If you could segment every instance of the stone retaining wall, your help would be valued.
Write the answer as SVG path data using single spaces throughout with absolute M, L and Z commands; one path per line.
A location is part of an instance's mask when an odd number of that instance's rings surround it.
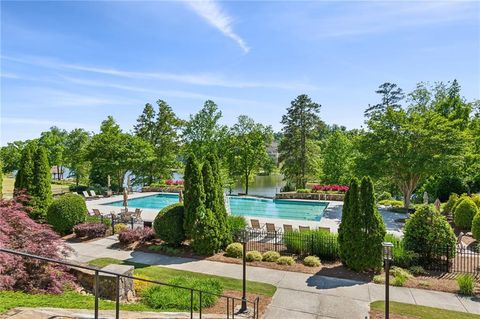
M 336 194 L 314 193 L 306 193 L 288 192 L 284 192 L 282 193 L 277 193 L 276 195 L 276 199 L 293 199 L 314 200 L 339 201 L 343 201 L 345 195 L 343 194 Z

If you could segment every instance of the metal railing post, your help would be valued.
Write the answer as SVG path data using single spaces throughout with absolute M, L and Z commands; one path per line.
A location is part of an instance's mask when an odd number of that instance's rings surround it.
M 202 317 L 202 291 L 200 291 L 199 294 L 199 305 L 200 303 L 199 310 L 199 318 L 201 319 Z
M 115 234 L 114 225 L 115 224 L 114 221 L 114 216 L 112 213 L 111 217 L 111 221 L 112 233 L 113 236 Z
M 120 277 L 121 276 L 117 275 L 116 280 L 116 301 L 115 318 L 118 319 L 120 318 Z
M 133 231 L 134 225 L 134 219 L 132 216 L 130 221 L 131 223 L 131 228 Z
M 193 300 L 194 292 L 192 288 L 190 291 L 191 295 L 190 296 L 190 318 L 193 319 Z
M 94 315 L 95 319 L 98 319 L 99 313 L 99 291 L 99 271 L 97 270 L 95 270 L 95 291 L 95 304 Z

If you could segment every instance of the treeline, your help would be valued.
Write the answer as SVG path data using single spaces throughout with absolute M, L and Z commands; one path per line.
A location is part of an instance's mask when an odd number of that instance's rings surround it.
M 413 92 L 406 94 L 394 83 L 384 83 L 378 89 L 379 103 L 367 106 L 365 113 L 365 128 L 351 130 L 335 125 L 328 125 L 320 119 L 321 105 L 313 101 L 306 95 L 301 95 L 292 101 L 281 121 L 282 131 L 274 133 L 271 127 L 256 122 L 243 114 L 231 128 L 220 124 L 222 113 L 213 101 L 206 101 L 202 109 L 187 120 L 180 119 L 165 101 L 159 100 L 156 105 L 146 104 L 132 132 L 123 131 L 111 116 L 102 122 L 99 133 L 95 134 L 78 129 L 67 132 L 55 127 L 41 135 L 36 142 L 47 149 L 49 164 L 57 167 L 67 166 L 79 184 L 107 186 L 107 176 L 111 176 L 112 188 L 117 190 L 123 185 L 126 172 L 133 172 L 137 184 L 148 185 L 171 177 L 172 170 L 182 169 L 189 154 L 194 154 L 201 163 L 210 153 L 219 157 L 219 173 L 224 185 L 229 186 L 241 177 L 248 193 L 248 181 L 260 172 L 270 173 L 278 167 L 285 177 L 289 189 L 307 188 L 307 182 L 319 182 L 327 184 L 346 184 L 354 177 L 369 175 L 374 179 L 376 191 L 403 197 L 407 208 L 413 194 L 426 192 L 445 201 L 451 192 L 480 192 L 480 103 L 466 101 L 461 95 L 460 85 L 455 81 L 446 83 L 419 83 Z M 15 141 L 2 148 L 3 172 L 10 172 L 18 169 L 22 150 L 33 141 Z M 278 145 L 278 163 L 276 163 L 275 145 Z

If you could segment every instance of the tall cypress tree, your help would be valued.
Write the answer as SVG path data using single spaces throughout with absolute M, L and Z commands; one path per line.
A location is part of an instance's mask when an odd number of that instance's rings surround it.
M 32 216 L 35 218 L 41 218 L 45 217 L 48 208 L 52 201 L 51 180 L 51 175 L 50 168 L 47 151 L 45 148 L 40 146 L 37 149 L 35 153 L 34 163 L 34 167 L 33 188 L 31 194 L 33 197 L 33 207 Z
M 355 177 L 351 182 L 347 193 L 345 197 L 345 202 L 346 206 L 343 211 L 341 225 L 340 223 L 339 235 L 340 255 L 343 263 L 353 269 L 357 269 L 358 267 L 356 262 L 361 254 L 362 237 L 361 230 L 362 224 L 359 206 L 359 192 L 358 181 Z
M 350 210 L 350 196 L 352 192 L 352 185 L 354 181 L 352 180 L 350 183 L 349 188 L 344 197 L 344 201 L 342 209 L 342 215 L 341 222 L 338 229 L 338 234 L 339 252 L 341 261 L 345 264 L 348 257 L 348 242 L 347 244 L 348 237 L 348 233 L 350 218 L 349 214 Z
M 20 159 L 19 169 L 16 175 L 14 186 L 14 194 L 21 190 L 25 190 L 29 194 L 31 195 L 33 190 L 34 168 L 34 156 L 36 148 L 36 142 L 29 142 L 25 147 L 22 152 L 21 161 Z
M 195 226 L 197 220 L 205 215 L 205 197 L 202 174 L 199 163 L 196 159 L 195 155 L 191 154 L 187 160 L 184 176 L 184 206 L 185 210 L 184 223 L 184 227 L 187 238 L 192 238 L 193 233 Z
M 382 245 L 386 232 L 383 220 L 376 207 L 373 182 L 370 177 L 367 176 L 362 179 L 360 191 L 361 196 L 360 201 L 360 210 L 363 217 L 363 225 L 364 223 L 362 241 L 363 254 L 361 256 L 363 260 L 360 264 L 362 269 L 379 269 L 382 265 Z

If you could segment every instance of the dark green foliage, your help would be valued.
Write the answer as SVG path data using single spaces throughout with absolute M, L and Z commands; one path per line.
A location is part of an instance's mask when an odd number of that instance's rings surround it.
M 474 177 L 470 183 L 470 191 L 473 193 L 480 193 L 480 173 Z
M 387 107 L 392 107 L 396 109 L 401 108 L 400 102 L 405 96 L 402 89 L 394 83 L 385 82 L 379 86 L 375 93 L 381 95 L 381 103 L 374 105 L 369 105 L 365 112 L 365 116 L 370 116 L 375 113 L 384 112 Z
M 36 149 L 36 142 L 31 142 L 23 149 L 18 171 L 16 177 L 14 187 L 16 192 L 20 190 L 26 190 L 28 194 L 32 194 L 31 193 L 33 189 L 34 169 L 34 157 Z
M 154 220 L 153 227 L 157 236 L 168 244 L 176 246 L 180 245 L 185 239 L 185 234 L 183 225 L 184 219 L 184 208 L 183 204 L 179 203 L 165 207 L 161 210 Z
M 289 252 L 301 255 L 316 255 L 323 259 L 334 260 L 338 258 L 339 252 L 338 236 L 334 233 L 331 233 L 319 230 L 311 230 L 306 232 L 301 232 L 297 231 L 289 232 L 283 234 L 283 241 Z
M 455 208 L 454 215 L 454 221 L 456 226 L 462 229 L 466 230 L 470 230 L 472 225 L 472 221 L 474 217 L 478 212 L 478 208 L 475 203 L 470 197 L 466 196 Z
M 403 240 L 400 238 L 398 238 L 391 234 L 386 234 L 384 241 L 394 243 L 393 252 L 393 262 L 396 266 L 404 268 L 408 268 L 416 264 L 418 259 L 418 254 L 412 251 L 409 251 L 404 248 Z
M 227 218 L 228 230 L 229 228 L 232 234 L 236 234 L 240 233 L 240 231 L 244 230 L 247 226 L 248 225 L 246 220 L 243 216 L 239 216 L 229 215 Z
M 191 293 L 189 289 L 184 289 L 159 285 L 154 285 L 145 290 L 142 295 L 142 302 L 155 309 L 168 310 L 173 309 L 190 310 L 191 300 Z M 182 287 L 193 288 L 211 293 L 212 294 L 202 293 L 202 308 L 213 306 L 219 297 L 215 296 L 223 293 L 223 286 L 221 282 L 214 278 L 203 279 L 185 276 L 179 276 L 171 279 L 167 282 L 169 284 Z M 199 292 L 194 292 L 193 297 L 193 310 L 197 312 L 200 308 Z
M 420 258 L 431 260 L 440 257 L 447 252 L 447 246 L 449 249 L 449 257 L 453 258 L 455 253 L 456 238 L 453 230 L 445 218 L 431 206 L 424 205 L 419 208 L 407 220 L 405 225 L 403 243 L 405 250 L 412 251 L 418 254 Z
M 457 200 L 458 202 L 459 197 L 456 193 L 453 193 L 449 196 L 448 200 L 443 209 L 443 212 L 446 214 L 453 212 L 453 208 L 456 204 Z
M 218 223 L 213 212 L 209 209 L 205 209 L 204 214 L 199 217 L 196 222 L 193 230 L 192 239 L 193 239 L 192 246 L 195 252 L 201 255 L 211 255 L 217 253 L 222 247 L 222 243 L 220 239 L 220 235 Z
M 354 178 L 351 182 L 348 190 L 345 196 L 344 201 L 341 224 L 339 226 L 338 236 L 340 251 L 340 257 L 343 263 L 349 266 L 356 257 L 360 254 L 359 250 L 361 249 L 361 233 L 360 226 L 362 222 L 359 209 L 359 195 L 358 180 Z
M 185 214 L 184 221 L 184 228 L 187 238 L 192 238 L 196 225 L 198 219 L 205 214 L 205 196 L 203 184 L 203 179 L 199 164 L 196 159 L 195 155 L 191 154 L 187 160 L 184 177 L 184 210 Z
M 385 200 L 391 200 L 392 198 L 392 194 L 388 192 L 385 191 L 383 192 L 379 195 L 378 195 L 377 199 L 378 201 Z
M 471 230 L 474 238 L 478 240 L 480 240 L 480 212 L 474 216 L 472 223 L 472 227 Z
M 34 171 L 33 186 L 30 192 L 32 196 L 32 204 L 33 208 L 31 216 L 36 219 L 40 218 L 44 218 L 47 212 L 49 206 L 53 200 L 52 196 L 51 185 L 51 175 L 49 162 L 48 158 L 47 151 L 44 147 L 41 146 L 36 149 L 34 160 Z
M 446 176 L 441 178 L 438 182 L 436 191 L 436 195 L 440 200 L 442 202 L 447 201 L 452 193 L 460 194 L 468 192 L 468 187 L 464 181 L 460 177 L 456 176 Z
M 71 233 L 74 226 L 81 223 L 85 222 L 87 217 L 87 208 L 84 199 L 80 195 L 69 193 L 60 197 L 53 202 L 48 209 L 46 217 L 48 222 L 52 226 L 55 231 L 62 235 Z

